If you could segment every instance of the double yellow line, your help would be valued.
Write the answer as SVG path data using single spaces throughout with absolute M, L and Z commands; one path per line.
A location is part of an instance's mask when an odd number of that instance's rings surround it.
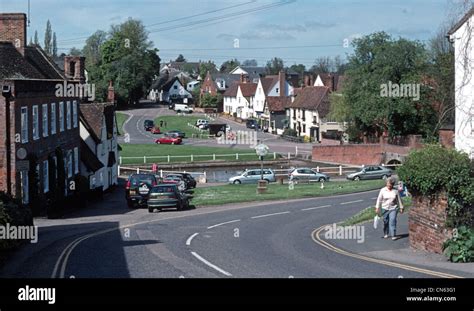
M 442 278 L 454 278 L 459 279 L 463 278 L 463 277 L 446 273 L 424 269 L 394 262 L 383 260 L 361 255 L 352 253 L 346 251 L 336 247 L 322 239 L 320 236 L 321 231 L 325 229 L 328 226 L 326 225 L 314 230 L 311 235 L 314 242 L 332 251 L 342 255 L 370 262 L 406 270 L 420 273 Z

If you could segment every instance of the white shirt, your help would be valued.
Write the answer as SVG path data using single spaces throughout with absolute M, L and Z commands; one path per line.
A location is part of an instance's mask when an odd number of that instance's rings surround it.
M 385 187 L 381 189 L 377 199 L 376 208 L 378 208 L 382 207 L 382 209 L 389 210 L 393 210 L 397 208 L 398 206 L 403 209 L 403 206 L 399 194 L 398 190 L 394 188 L 390 190 L 386 187 Z

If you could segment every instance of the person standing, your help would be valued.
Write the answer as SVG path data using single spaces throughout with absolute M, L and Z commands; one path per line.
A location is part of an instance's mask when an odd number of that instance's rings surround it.
M 391 236 L 392 240 L 397 240 L 398 238 L 396 234 L 397 218 L 398 212 L 403 213 L 404 208 L 402 203 L 398 189 L 394 188 L 396 182 L 395 178 L 391 177 L 392 178 L 387 179 L 386 186 L 380 190 L 377 200 L 376 207 L 376 214 L 378 215 L 382 214 L 384 226 L 383 225 L 384 237 L 385 239 Z

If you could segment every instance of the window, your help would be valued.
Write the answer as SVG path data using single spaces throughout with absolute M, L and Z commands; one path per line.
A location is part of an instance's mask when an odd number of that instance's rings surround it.
M 175 85 L 172 87 L 176 90 L 179 88 L 177 87 L 179 86 Z
M 317 124 L 317 116 L 315 116 L 317 115 L 313 116 L 313 124 Z
M 47 137 L 48 135 L 48 104 L 43 104 L 42 107 L 42 129 L 43 137 Z
M 26 107 L 21 107 L 21 142 L 24 143 L 28 143 L 28 108 Z
M 22 171 L 20 172 L 21 178 L 21 185 L 22 203 L 24 204 L 28 204 L 29 202 L 29 182 L 28 171 Z
M 78 108 L 77 101 L 73 101 L 73 127 L 76 128 L 78 127 Z
M 78 147 L 75 147 L 74 150 L 74 170 L 75 174 L 79 173 L 79 154 Z
M 71 129 L 71 103 L 69 100 L 66 105 L 66 125 L 68 130 Z
M 51 124 L 51 135 L 57 134 L 56 133 L 56 103 L 52 103 L 51 106 L 51 114 L 50 118 Z
M 68 152 L 67 161 L 67 166 L 68 178 L 71 178 L 73 175 L 73 155 L 71 151 Z
M 276 93 L 279 94 L 279 88 L 276 88 Z
M 43 161 L 43 192 L 45 193 L 49 192 L 49 165 L 48 160 L 44 160 L 46 161 Z
M 59 124 L 60 130 L 62 133 L 65 129 L 64 116 L 64 102 L 60 102 L 59 105 Z
M 32 113 L 33 123 L 33 138 L 34 140 L 38 140 L 39 138 L 39 117 L 38 106 L 36 105 L 34 106 L 33 107 Z

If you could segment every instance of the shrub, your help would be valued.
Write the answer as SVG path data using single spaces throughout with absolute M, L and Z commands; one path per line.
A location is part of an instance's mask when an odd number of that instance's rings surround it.
M 283 133 L 283 136 L 297 137 L 298 135 L 296 130 L 289 128 L 287 129 L 285 129 Z
M 20 204 L 10 196 L 4 193 L 0 193 L 0 226 L 6 226 L 7 223 L 14 226 L 33 226 L 33 218 L 32 213 L 30 209 Z M 4 250 L 9 249 L 15 247 L 20 243 L 19 241 L 7 240 L 0 239 L 0 250 Z
M 450 261 L 455 262 L 474 262 L 474 230 L 465 226 L 462 226 L 454 230 L 453 237 L 445 242 L 443 246 L 444 253 L 448 257 Z

